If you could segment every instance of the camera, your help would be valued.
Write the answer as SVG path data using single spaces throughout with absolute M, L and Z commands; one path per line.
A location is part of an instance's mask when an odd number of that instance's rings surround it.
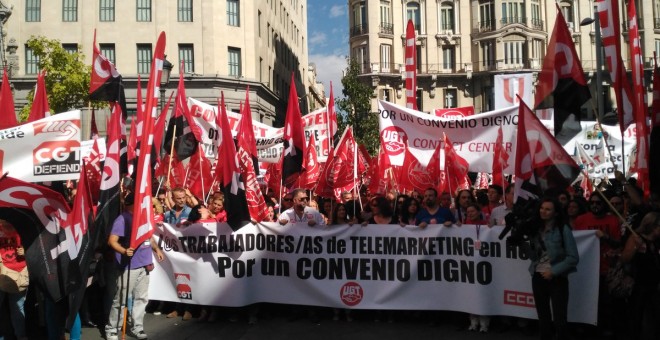
M 517 202 L 510 213 L 505 216 L 506 225 L 502 232 L 500 233 L 499 238 L 501 240 L 510 233 L 507 239 L 507 244 L 520 245 L 524 242 L 534 237 L 538 233 L 540 220 L 539 220 L 536 207 L 538 206 L 538 200 L 527 200 L 523 202 Z

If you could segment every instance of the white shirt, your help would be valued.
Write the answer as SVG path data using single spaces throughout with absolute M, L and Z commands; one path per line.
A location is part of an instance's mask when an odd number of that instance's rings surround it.
M 284 219 L 288 220 L 288 223 L 302 223 L 300 222 L 306 223 L 310 220 L 315 220 L 316 224 L 321 226 L 325 225 L 325 220 L 321 214 L 316 209 L 309 207 L 305 207 L 302 217 L 299 217 L 296 213 L 293 207 L 286 210 L 280 215 L 280 220 Z
M 502 205 L 493 209 L 490 216 L 489 221 L 490 225 L 499 225 L 503 226 L 506 224 L 505 220 L 505 216 L 513 210 L 508 208 L 507 209 L 506 205 Z

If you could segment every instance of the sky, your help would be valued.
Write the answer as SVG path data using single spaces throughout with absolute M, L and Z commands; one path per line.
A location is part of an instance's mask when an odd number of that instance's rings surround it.
M 308 8 L 308 59 L 310 63 L 315 63 L 317 71 L 317 81 L 324 83 L 326 97 L 330 92 L 330 80 L 333 84 L 333 89 L 335 97 L 341 96 L 341 81 L 342 73 L 346 68 L 346 57 L 349 53 L 349 47 L 348 43 L 349 35 L 347 4 L 347 0 L 309 0 L 307 4 Z

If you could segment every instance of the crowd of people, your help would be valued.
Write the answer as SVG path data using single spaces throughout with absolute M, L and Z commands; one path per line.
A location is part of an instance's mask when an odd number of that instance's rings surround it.
M 621 339 L 660 339 L 660 197 L 654 194 L 646 201 L 633 179 L 627 181 L 618 174 L 618 178 L 585 199 L 583 193 L 564 191 L 549 193 L 535 205 L 534 234 L 523 244 L 530 257 L 530 275 L 539 321 L 534 323 L 509 317 L 452 313 L 466 330 L 488 333 L 492 324 L 501 331 L 517 325 L 527 332 L 538 330 L 541 339 L 567 339 L 571 333 L 583 337 Z M 282 195 L 264 192 L 269 212 L 267 221 L 281 224 L 304 223 L 313 228 L 340 225 L 368 228 L 370 224 L 415 225 L 421 228 L 456 227 L 468 224 L 484 228 L 505 224 L 514 207 L 514 185 L 501 186 L 493 184 L 486 189 L 457 191 L 455 195 L 430 188 L 422 192 L 399 193 L 392 190 L 384 195 L 344 192 L 339 200 L 314 197 L 306 190 L 296 189 Z M 124 183 L 122 197 L 123 213 L 115 220 L 100 263 L 95 282 L 89 289 L 89 298 L 102 297 L 105 308 L 91 312 L 84 305 L 80 313 L 81 324 L 101 328 L 108 340 L 115 340 L 121 335 L 123 299 L 128 295 L 130 333 L 139 339 L 147 338 L 143 323 L 146 311 L 169 318 L 214 322 L 223 317 L 236 321 L 239 315 L 247 315 L 248 323 L 256 323 L 260 314 L 265 313 L 259 304 L 240 309 L 224 309 L 219 307 L 148 301 L 149 271 L 153 270 L 153 262 L 166 260 L 154 239 L 148 240 L 136 249 L 128 247 L 126 235 L 130 234 L 133 201 L 132 184 L 128 178 Z M 567 319 L 569 274 L 575 271 L 579 257 L 572 230 L 593 230 L 601 245 L 599 278 L 598 326 L 569 325 Z M 220 192 L 211 193 L 207 199 L 196 197 L 186 188 L 161 189 L 154 194 L 153 203 L 156 223 L 169 223 L 181 229 L 198 222 L 227 222 L 227 213 L 224 209 L 224 195 Z M 5 265 L 21 270 L 20 262 L 24 252 L 16 233 L 4 222 L 0 221 L 0 254 Z M 18 339 L 26 339 L 24 300 L 24 291 L 14 293 L 0 292 L 0 301 L 8 300 L 13 332 Z M 609 273 L 616 262 L 624 263 L 634 281 L 631 291 L 625 295 L 611 293 Z M 299 308 L 292 308 L 294 315 L 304 314 L 316 321 L 324 315 L 323 308 Z M 393 322 L 404 312 L 382 311 L 373 313 L 373 319 Z M 337 322 L 344 315 L 348 322 L 357 316 L 349 311 L 329 310 L 328 316 Z M 71 339 L 77 338 L 71 329 Z M 57 334 L 50 339 L 62 338 Z

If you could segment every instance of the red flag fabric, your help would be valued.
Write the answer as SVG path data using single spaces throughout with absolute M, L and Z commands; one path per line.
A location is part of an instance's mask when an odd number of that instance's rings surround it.
M 8 81 L 7 71 L 5 67 L 3 74 L 2 81 L 0 88 L 0 130 L 6 129 L 14 127 L 18 125 L 17 117 L 16 117 L 14 101 L 9 80 Z
M 414 190 L 418 192 L 423 193 L 426 189 L 435 187 L 436 183 L 434 179 L 430 175 L 427 170 L 427 167 L 421 165 L 417 158 L 411 153 L 409 147 L 406 145 L 404 162 L 399 173 L 398 185 L 399 191 L 410 191 Z
M 502 188 L 506 188 L 506 184 L 503 171 L 508 165 L 509 154 L 506 149 L 505 145 L 503 143 L 503 133 L 501 125 L 498 130 L 498 133 L 494 148 L 494 153 L 492 169 L 492 183 L 501 186 Z
M 317 194 L 322 197 L 335 197 L 335 189 L 352 189 L 360 183 L 360 180 L 354 175 L 355 173 L 362 174 L 366 169 L 365 165 L 358 161 L 356 155 L 357 149 L 357 145 L 353 136 L 352 127 L 347 127 L 333 153 L 328 156 L 325 168 L 320 178 L 316 191 Z
M 242 117 L 249 117 L 249 119 L 241 119 L 239 123 L 239 130 L 240 132 L 241 125 L 240 124 L 244 124 L 241 131 L 251 131 L 248 135 L 239 136 L 244 140 L 243 146 L 246 151 L 250 156 L 253 162 L 253 168 L 258 176 L 259 174 L 259 168 L 258 155 L 256 147 L 256 139 L 254 135 L 254 130 L 252 122 L 252 116 L 251 107 L 249 101 L 249 94 L 250 90 L 248 85 L 246 92 L 245 104 L 241 106 L 240 111 Z
M 320 166 L 318 162 L 318 158 L 314 134 L 311 134 L 306 150 L 305 156 L 303 160 L 304 168 L 303 172 L 301 173 L 298 187 L 303 188 L 308 190 L 312 190 L 316 186 L 318 179 L 320 175 Z
M 90 138 L 93 139 L 97 139 L 99 136 L 98 128 L 96 122 L 95 114 L 95 110 L 96 109 L 92 108 L 91 116 L 90 129 Z
M 571 185 L 582 171 L 572 158 L 545 127 L 529 107 L 521 101 L 519 109 L 519 113 L 516 146 L 514 202 L 520 199 L 526 201 L 540 197 L 543 191 L 550 189 L 564 190 Z
M 237 133 L 238 141 L 238 148 L 237 153 L 241 174 L 244 184 L 248 208 L 251 219 L 260 222 L 264 221 L 268 215 L 268 209 L 258 182 L 256 176 L 254 164 L 255 155 L 251 154 L 250 151 L 254 147 L 256 154 L 254 131 L 252 127 L 252 118 L 248 101 L 244 107 L 245 108 L 239 124 L 239 128 Z
M 416 45 L 415 28 L 413 22 L 409 19 L 407 23 L 406 34 L 405 61 L 406 81 L 405 79 L 406 97 L 406 108 L 417 110 L 416 90 L 417 84 L 416 75 L 417 69 L 416 60 L 417 56 L 416 51 Z
M 91 195 L 94 202 L 98 202 L 99 198 L 99 194 L 102 177 L 101 168 L 101 156 L 100 152 L 98 139 L 94 139 L 94 143 L 89 156 L 84 164 Z
M 204 152 L 202 147 L 198 145 L 198 151 L 190 158 L 187 171 L 188 175 L 184 184 L 184 187 L 190 189 L 191 193 L 203 201 L 211 189 L 213 178 L 211 171 L 211 164 Z
M 282 191 L 282 195 L 288 191 L 286 189 L 281 187 L 281 167 L 282 163 L 281 162 L 269 163 L 266 172 L 264 179 L 266 183 L 268 189 L 278 194 Z
M 295 185 L 304 165 L 303 160 L 305 153 L 305 138 L 303 124 L 298 99 L 294 75 L 292 72 L 287 110 L 283 135 L 283 141 L 284 147 L 283 156 L 282 174 L 285 188 L 291 188 Z
M 167 176 L 165 181 L 170 188 L 184 187 L 185 174 L 185 170 L 183 165 L 176 157 L 176 155 L 172 156 L 165 154 L 161 159 L 157 166 L 155 171 L 154 176 L 158 177 Z
M 609 70 L 612 87 L 615 92 L 619 122 L 622 133 L 626 130 L 628 126 L 634 122 L 632 98 L 632 91 L 621 55 L 621 32 L 619 9 L 619 0 L 600 0 L 596 2 L 601 30 L 602 45 L 605 56 L 605 60 Z
M 151 152 L 153 145 L 153 127 L 157 112 L 157 104 L 158 94 L 156 90 L 160 85 L 164 55 L 166 37 L 164 32 L 161 32 L 157 41 L 156 47 L 154 51 L 149 80 L 147 88 L 146 102 L 142 133 L 142 137 L 140 143 L 141 149 L 145 151 L 140 153 L 136 170 L 136 182 L 135 201 L 133 216 L 133 222 L 131 230 L 130 248 L 136 249 L 142 243 L 150 238 L 154 231 L 155 227 L 153 208 L 151 201 L 152 189 Z
M 136 157 L 137 143 L 138 138 L 137 133 L 138 135 L 137 129 L 138 131 L 137 125 L 138 121 L 137 117 L 131 121 L 130 130 L 127 143 L 128 146 L 127 151 L 127 159 L 129 163 Z
M 164 147 L 166 152 L 170 152 L 172 148 L 172 143 L 174 143 L 174 151 L 180 160 L 184 160 L 196 152 L 197 145 L 201 140 L 201 128 L 195 123 L 187 103 L 187 98 L 184 85 L 183 68 L 181 67 L 180 72 L 179 80 L 175 102 L 175 108 L 173 114 L 168 124 L 168 128 L 166 134 Z
M 107 125 L 107 129 L 106 152 L 100 189 L 99 200 L 97 211 L 97 217 L 95 224 L 99 231 L 100 240 L 107 240 L 110 234 L 112 222 L 120 213 L 120 199 L 119 201 L 121 172 L 120 168 L 121 160 L 121 123 L 120 104 L 115 101 L 114 105 L 116 109 L 113 112 Z
M 331 144 L 334 137 L 337 132 L 338 127 L 337 122 L 337 118 L 335 108 L 333 89 L 333 85 L 331 80 L 330 85 L 330 91 L 326 114 L 328 115 L 328 125 L 329 137 Z
M 93 62 L 90 79 L 90 87 L 89 92 L 91 100 L 119 102 L 122 107 L 123 118 L 126 119 L 126 103 L 123 84 L 122 77 L 116 68 L 106 57 L 102 55 L 96 43 L 96 31 L 95 29 L 93 44 Z
M 369 185 L 368 189 L 371 194 L 385 194 L 389 183 L 391 182 L 391 165 L 388 154 L 384 150 L 381 142 L 381 146 L 379 150 L 378 158 L 374 158 L 370 167 L 369 176 Z
M 467 161 L 458 155 L 454 149 L 453 144 L 447 135 L 443 133 L 444 137 L 445 165 L 444 169 L 446 174 L 447 188 L 448 191 L 453 194 L 456 190 L 469 188 L 470 184 L 468 176 L 468 171 L 469 165 Z
M 50 116 L 50 112 L 48 100 L 46 92 L 45 81 L 45 71 L 41 71 L 38 76 L 34 94 L 31 108 L 29 116 L 27 121 L 32 122 Z
M 219 115 L 221 142 L 219 146 L 218 157 L 223 162 L 216 167 L 216 180 L 218 180 L 225 196 L 225 209 L 227 212 L 227 223 L 235 230 L 239 229 L 245 222 L 250 220 L 250 214 L 248 207 L 244 183 L 241 178 L 241 171 L 235 143 L 231 131 L 227 116 L 223 92 L 221 96 L 218 113 Z
M 171 93 L 169 98 L 163 109 L 157 119 L 154 128 L 154 145 L 156 157 L 160 160 L 161 151 L 162 147 L 162 143 L 164 135 L 165 124 L 173 95 L 173 93 Z
M 554 108 L 554 129 L 555 135 L 559 134 L 565 121 L 570 114 L 574 115 L 576 122 L 580 120 L 581 107 L 591 96 L 584 77 L 584 73 L 573 42 L 572 37 L 562 13 L 557 5 L 557 17 L 551 38 L 548 44 L 547 53 L 544 58 L 542 70 L 539 74 L 535 97 L 536 109 Z
M 436 148 L 427 165 L 427 171 L 430 177 L 434 179 L 434 188 L 436 188 L 437 192 L 440 193 L 444 192 L 446 183 L 445 178 L 445 171 L 441 169 L 441 153 L 443 144 L 438 142 Z
M 636 161 L 638 178 L 637 183 L 644 191 L 645 198 L 650 194 L 649 173 L 649 129 L 647 123 L 647 116 L 646 93 L 644 82 L 643 55 L 641 49 L 641 41 L 639 33 L 638 19 L 636 11 L 635 1 L 629 1 L 628 5 L 629 37 L 629 42 L 631 54 L 631 64 L 633 84 L 633 103 L 635 110 L 634 121 L 635 119 L 637 148 Z

